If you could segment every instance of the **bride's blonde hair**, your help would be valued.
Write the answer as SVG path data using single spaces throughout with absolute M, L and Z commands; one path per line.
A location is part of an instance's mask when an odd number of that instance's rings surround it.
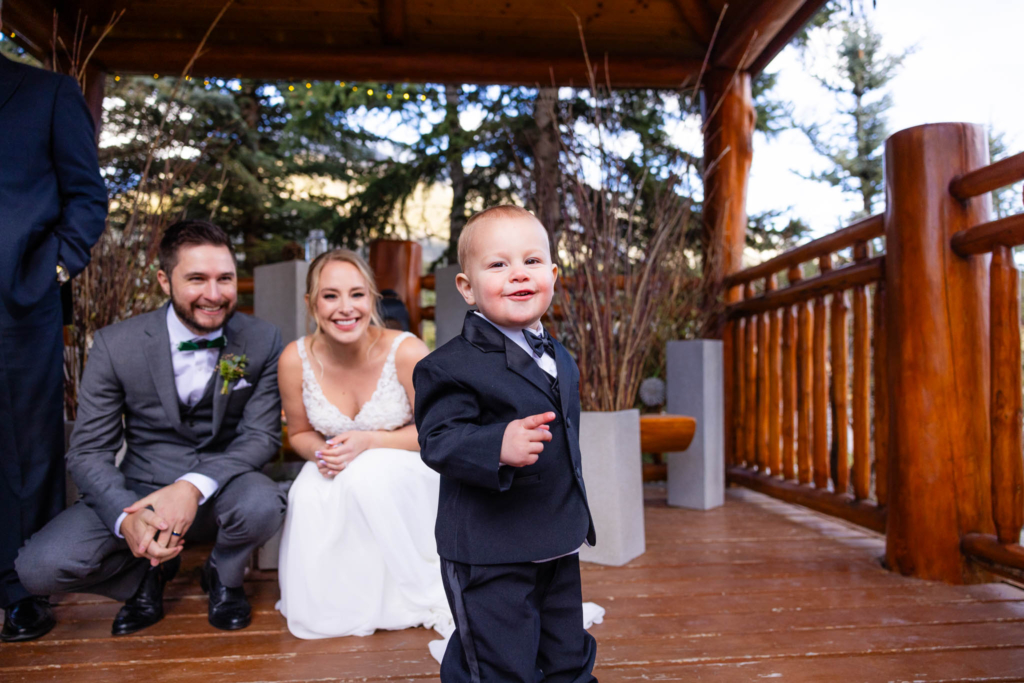
M 382 298 L 371 269 L 364 259 L 355 252 L 347 249 L 334 249 L 316 257 L 310 265 L 306 279 L 306 285 L 307 325 L 310 317 L 316 326 L 313 333 L 314 337 L 322 331 L 316 311 L 316 304 L 320 289 L 320 279 L 322 271 L 327 264 L 332 262 L 347 263 L 355 267 L 365 280 L 368 293 L 372 303 L 370 317 L 370 324 L 380 328 L 384 327 L 379 311 L 379 304 Z

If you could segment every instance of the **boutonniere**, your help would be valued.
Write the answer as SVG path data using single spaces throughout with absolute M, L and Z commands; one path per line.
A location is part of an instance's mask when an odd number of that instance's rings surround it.
M 220 359 L 218 366 L 220 376 L 224 379 L 221 391 L 222 395 L 229 393 L 229 383 L 233 380 L 239 380 L 245 375 L 244 370 L 247 364 L 247 358 L 244 354 L 237 357 L 233 354 L 227 354 Z

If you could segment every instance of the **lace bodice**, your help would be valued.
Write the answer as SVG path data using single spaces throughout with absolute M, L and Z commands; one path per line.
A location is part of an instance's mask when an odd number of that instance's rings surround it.
M 348 417 L 327 399 L 314 373 L 308 358 L 305 337 L 299 339 L 297 347 L 302 362 L 303 382 L 302 396 L 307 418 L 314 429 L 327 438 L 350 430 L 371 431 L 391 431 L 403 427 L 412 420 L 413 414 L 405 389 L 398 379 L 395 358 L 399 346 L 411 333 L 405 332 L 395 337 L 373 393 L 354 418 Z

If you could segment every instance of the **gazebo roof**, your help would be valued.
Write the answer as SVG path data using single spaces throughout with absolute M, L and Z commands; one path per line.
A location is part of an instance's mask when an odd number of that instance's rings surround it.
M 586 83 L 578 16 L 592 61 L 600 68 L 599 81 L 605 82 L 604 63 L 607 58 L 609 82 L 618 87 L 676 87 L 697 77 L 721 16 L 708 65 L 710 69 L 741 69 L 756 72 L 763 68 L 822 4 L 824 0 L 729 0 L 677 0 L 270 0 L 235 0 L 211 36 L 206 51 L 196 64 L 195 75 L 233 77 L 526 84 Z M 62 33 L 71 36 L 77 15 L 88 16 L 90 43 L 117 9 L 128 9 L 112 34 L 101 44 L 93 59 L 108 72 L 179 74 L 223 5 L 220 0 L 3 0 L 5 30 L 16 32 L 27 47 L 41 54 L 50 50 L 54 8 L 59 12 Z

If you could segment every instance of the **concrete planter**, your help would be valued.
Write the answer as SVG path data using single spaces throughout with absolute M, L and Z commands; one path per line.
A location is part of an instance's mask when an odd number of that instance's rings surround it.
M 597 534 L 597 544 L 594 548 L 583 546 L 580 555 L 580 560 L 619 567 L 645 552 L 645 539 L 639 410 L 626 410 L 614 412 L 583 412 L 580 421 L 580 442 L 585 484 Z
M 693 440 L 685 452 L 667 454 L 668 470 L 668 505 L 700 510 L 708 510 L 724 504 L 725 475 L 724 466 L 724 389 L 722 344 L 720 340 L 702 340 L 672 341 L 667 344 L 667 409 L 669 413 L 694 417 L 697 425 Z

